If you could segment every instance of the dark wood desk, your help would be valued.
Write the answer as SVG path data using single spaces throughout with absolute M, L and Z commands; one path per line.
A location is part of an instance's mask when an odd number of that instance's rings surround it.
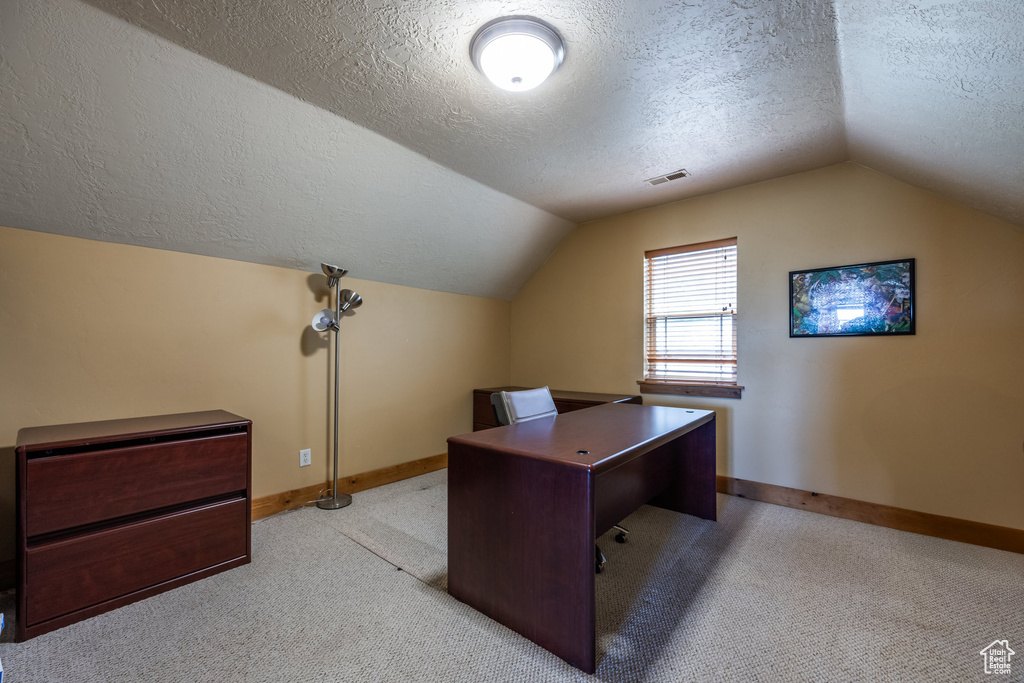
M 713 411 L 611 403 L 571 413 L 448 438 L 448 593 L 589 673 L 595 672 L 595 539 L 644 503 L 712 520 L 716 519 L 715 476 L 715 415 Z
M 556 408 L 559 414 L 592 407 L 606 403 L 616 402 L 642 404 L 642 397 L 637 395 L 600 393 L 556 390 L 550 390 Z M 517 391 L 532 388 L 517 386 L 502 386 L 498 387 L 475 389 L 473 399 L 473 430 L 477 431 L 500 426 L 489 398 L 492 393 L 500 391 Z

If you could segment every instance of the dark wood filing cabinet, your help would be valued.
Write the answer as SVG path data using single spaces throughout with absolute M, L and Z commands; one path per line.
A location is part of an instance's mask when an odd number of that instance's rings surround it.
M 251 561 L 251 421 L 224 411 L 202 412 L 20 429 L 17 442 L 17 604 L 16 639 L 24 640 Z
M 642 397 L 637 395 L 612 394 L 556 390 L 550 390 L 557 412 L 561 414 L 608 403 L 642 404 Z M 491 393 L 501 391 L 515 391 L 527 389 L 530 387 L 510 386 L 474 389 L 473 404 L 473 430 L 478 431 L 499 426 L 490 398 Z

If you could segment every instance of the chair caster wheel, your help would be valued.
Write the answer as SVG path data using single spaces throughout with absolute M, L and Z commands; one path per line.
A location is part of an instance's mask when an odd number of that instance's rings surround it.
M 627 543 L 627 537 L 625 533 L 620 532 L 615 535 L 615 541 L 621 544 Z

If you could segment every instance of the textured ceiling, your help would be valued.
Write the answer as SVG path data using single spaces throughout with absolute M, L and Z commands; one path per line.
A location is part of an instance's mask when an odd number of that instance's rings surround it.
M 371 129 L 462 174 L 559 216 L 580 221 L 847 160 L 832 0 L 782 0 L 774 2 L 717 0 L 686 4 L 673 0 L 551 0 L 519 2 L 481 2 L 477 0 L 278 0 L 171 0 L 88 0 L 95 5 L 200 54 Z M 475 71 L 468 54 L 473 32 L 490 19 L 511 14 L 539 15 L 557 28 L 568 43 L 565 63 L 545 85 L 525 93 L 508 93 L 490 85 Z M 684 167 L 692 174 L 686 181 L 653 187 L 642 181 Z
M 1024 0 L 982 0 L 895 2 L 888 0 L 838 0 L 847 135 L 851 159 L 905 181 L 944 194 L 1024 227 Z
M 321 260 L 343 265 L 354 277 L 430 289 L 510 299 L 572 227 L 572 223 L 458 174 L 371 131 L 185 50 L 76 0 L 0 1 L 0 225 L 269 264 L 320 273 Z
M 339 261 L 357 277 L 509 299 L 575 223 L 852 159 L 1024 226 L 1024 3 L 1013 0 L 919 0 L 913 4 L 874 0 L 545 1 L 393 0 L 68 0 L 3 0 L 0 17 L 0 224 L 315 270 L 320 259 Z M 533 14 L 555 25 L 567 40 L 567 60 L 546 84 L 528 93 L 507 93 L 488 84 L 472 67 L 467 50 L 475 29 L 495 16 Z M 653 187 L 642 181 L 682 167 L 692 176 Z

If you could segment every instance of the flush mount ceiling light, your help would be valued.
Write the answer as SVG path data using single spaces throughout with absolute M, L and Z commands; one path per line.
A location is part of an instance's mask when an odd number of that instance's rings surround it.
M 555 29 L 541 20 L 530 17 L 515 16 L 500 18 L 489 22 L 480 28 L 473 38 L 470 48 L 473 62 L 477 69 L 498 87 L 511 91 L 525 91 L 540 85 L 562 62 L 565 51 L 563 41 Z

